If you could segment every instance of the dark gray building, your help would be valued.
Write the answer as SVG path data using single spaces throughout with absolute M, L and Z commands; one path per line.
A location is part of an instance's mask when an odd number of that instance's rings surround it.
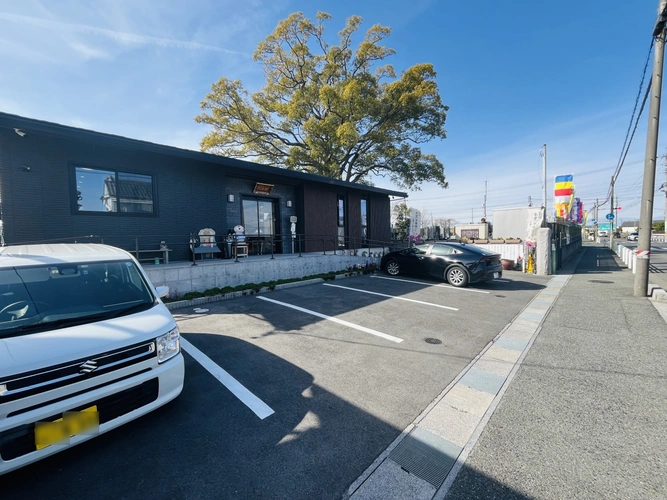
M 376 188 L 224 157 L 96 132 L 8 114 L 0 113 L 0 191 L 5 244 L 99 236 L 106 243 L 132 250 L 139 244 L 141 248 L 157 248 L 162 240 L 172 249 L 171 260 L 188 260 L 191 256 L 188 236 L 204 228 L 214 228 L 219 242 L 236 225 L 244 225 L 247 239 L 255 251 L 283 253 L 292 252 L 291 217 L 297 217 L 296 230 L 304 252 L 330 250 L 335 247 L 357 248 L 370 244 L 377 246 L 391 241 L 389 196 L 406 197 L 406 193 Z M 262 241 L 261 247 L 252 243 Z

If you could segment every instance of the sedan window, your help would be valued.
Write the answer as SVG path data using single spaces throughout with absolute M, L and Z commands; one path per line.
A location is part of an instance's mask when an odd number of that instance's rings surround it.
M 450 255 L 456 253 L 454 248 L 451 247 L 446 245 L 434 245 L 431 251 L 431 255 L 443 256 Z
M 417 255 L 422 255 L 426 254 L 430 246 L 431 245 L 426 244 L 424 245 L 419 245 L 412 247 L 413 253 Z

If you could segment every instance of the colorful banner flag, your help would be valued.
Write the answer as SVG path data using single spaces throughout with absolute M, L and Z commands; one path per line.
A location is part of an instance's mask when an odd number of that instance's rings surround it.
M 555 177 L 554 196 L 555 217 L 569 218 L 570 212 L 573 204 L 574 194 L 573 174 L 567 174 L 565 175 L 559 175 Z
M 569 214 L 569 218 L 573 223 L 581 224 L 583 217 L 583 204 L 579 198 L 574 198 L 571 209 Z

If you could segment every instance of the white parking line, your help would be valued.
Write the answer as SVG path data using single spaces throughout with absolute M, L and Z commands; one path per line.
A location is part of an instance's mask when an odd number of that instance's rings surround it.
M 494 282 L 510 283 L 510 280 L 496 279 L 491 280 Z
M 182 348 L 218 380 L 243 403 L 262 420 L 275 412 L 267 405 L 233 377 L 202 352 L 181 336 L 180 340 Z
M 456 311 L 460 310 L 459 309 L 447 306 L 440 305 L 436 304 L 407 298 L 394 296 L 376 292 L 355 288 L 332 284 L 324 283 L 324 286 L 336 287 L 339 288 L 356 291 L 369 294 L 385 297 L 398 300 L 402 300 L 425 305 L 446 309 Z
M 454 287 L 450 285 L 437 284 L 433 284 L 425 282 L 416 281 L 404 279 L 393 278 L 382 276 L 374 276 L 374 275 L 370 277 L 372 278 L 390 280 L 402 282 L 414 283 L 423 285 L 439 287 L 447 288 L 457 290 L 478 293 L 489 294 L 489 291 L 485 291 L 466 288 L 460 288 Z
M 287 307 L 324 319 L 367 333 L 398 343 L 402 342 L 404 340 L 399 338 L 386 334 L 342 320 L 319 313 L 314 311 L 299 307 L 294 305 L 260 296 L 256 298 L 263 300 Z

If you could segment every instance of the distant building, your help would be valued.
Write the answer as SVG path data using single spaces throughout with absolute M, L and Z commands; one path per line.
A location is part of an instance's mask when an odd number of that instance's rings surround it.
M 619 229 L 624 233 L 628 233 L 637 232 L 640 225 L 640 221 L 638 220 L 632 220 L 628 221 L 624 221 L 620 226 Z

